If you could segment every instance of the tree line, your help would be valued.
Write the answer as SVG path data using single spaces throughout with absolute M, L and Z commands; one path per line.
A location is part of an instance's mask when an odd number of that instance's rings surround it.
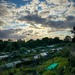
M 40 40 L 40 39 L 35 40 L 31 39 L 29 41 L 25 42 L 25 40 L 18 39 L 17 41 L 13 41 L 9 39 L 10 40 L 4 41 L 1 39 L 0 42 L 0 51 L 5 51 L 6 52 L 7 51 L 18 50 L 22 47 L 26 47 L 28 49 L 35 48 L 39 46 L 44 46 L 53 44 L 57 44 L 63 42 L 63 40 L 60 40 L 59 37 L 55 37 L 54 39 L 46 37 Z
M 39 46 L 46 46 L 46 45 L 59 44 L 59 43 L 65 43 L 65 42 L 75 42 L 75 26 L 73 27 L 73 30 L 70 31 L 74 34 L 73 38 L 72 38 L 72 41 L 70 41 L 71 37 L 70 36 L 66 36 L 64 40 L 60 40 L 59 37 L 55 37 L 55 38 L 48 38 L 48 37 L 44 37 L 44 38 L 42 38 L 41 40 L 40 39 L 34 40 L 33 39 L 30 39 L 29 41 L 25 42 L 25 40 L 17 39 L 17 41 L 13 41 L 9 39 L 7 41 L 3 41 L 2 39 L 0 40 L 0 51 L 5 51 L 6 52 L 6 51 L 10 51 L 10 52 L 14 50 L 19 50 L 21 47 L 26 47 L 27 49 L 35 48 Z M 65 40 L 65 41 L 64 41 Z

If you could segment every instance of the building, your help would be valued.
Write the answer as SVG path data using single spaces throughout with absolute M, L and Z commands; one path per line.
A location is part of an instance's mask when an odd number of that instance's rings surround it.
M 28 58 L 22 58 L 22 61 L 30 61 L 30 59 Z
M 20 59 L 19 61 L 11 62 L 13 63 L 8 63 L 3 66 L 5 66 L 9 68 L 10 67 L 12 67 L 19 63 L 21 63 Z
M 8 55 L 2 55 L 4 56 L 0 56 L 0 60 L 3 60 L 1 59 L 6 58 L 10 56 Z
M 46 47 L 52 48 L 56 45 L 50 45 Z
M 62 48 L 60 47 L 55 50 L 59 51 L 63 49 Z
M 40 57 L 40 55 L 36 55 L 32 58 L 37 59 L 41 58 Z
M 39 54 L 43 57 L 47 57 L 48 56 L 48 52 L 44 52 Z

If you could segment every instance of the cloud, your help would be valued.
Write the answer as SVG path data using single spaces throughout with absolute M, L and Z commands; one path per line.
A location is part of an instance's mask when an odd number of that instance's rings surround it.
M 14 17 L 13 16 L 13 12 L 12 12 L 16 6 L 15 5 L 14 3 L 7 3 L 6 1 L 2 1 L 4 2 L 0 3 L 0 27 L 7 26 L 10 24 L 10 25 L 14 25 L 9 23 L 11 22 L 12 20 L 13 22 Z
M 0 26 L 2 26 L 6 24 L 2 21 L 0 21 Z
M 44 1 L 38 0 L 21 0 L 23 1 L 28 1 L 28 3 L 26 2 L 25 5 L 22 5 L 19 7 L 16 6 L 18 5 L 8 1 L 2 1 L 0 4 L 0 28 L 3 28 L 2 30 L 0 29 L 0 35 L 1 33 L 0 37 L 5 38 L 23 38 L 25 37 L 29 39 L 29 38 L 33 38 L 33 35 L 35 40 L 36 38 L 37 35 L 37 38 L 40 38 L 40 36 L 47 36 L 45 35 L 50 36 L 47 34 L 49 34 L 48 32 L 52 33 L 50 32 L 54 31 L 53 32 L 61 31 L 59 32 L 66 30 L 64 29 L 69 29 L 67 28 L 71 29 L 74 24 L 75 26 L 75 9 L 74 11 L 75 7 L 74 6 L 75 2 L 67 0 L 42 0 Z M 4 30 L 4 26 L 5 27 L 9 27 L 7 29 L 9 30 Z M 42 34 L 43 29 L 47 32 L 43 33 Z M 12 28 L 14 29 L 9 29 Z M 22 25 L 24 26 L 21 26 Z M 19 27 L 21 28 L 18 28 Z M 51 29 L 53 30 L 50 30 Z M 3 36 L 5 37 L 2 37 Z
M 67 19 L 68 21 L 72 21 L 75 20 L 75 17 L 71 16 L 68 16 Z
M 22 6 L 19 8 L 16 7 L 17 5 L 13 3 L 9 2 L 8 4 L 8 2 L 0 3 L 0 11 L 1 17 L 0 17 L 2 22 L 2 20 L 4 20 L 4 24 L 5 23 L 7 27 L 7 24 L 12 26 L 15 25 L 20 25 L 21 23 L 24 24 L 24 23 L 27 24 L 31 24 L 32 26 L 32 22 L 36 28 L 35 24 L 44 24 L 41 26 L 49 26 L 49 24 L 53 27 L 51 24 L 54 24 L 55 26 L 60 23 L 54 22 L 56 23 L 52 22 L 55 21 L 60 20 L 65 21 L 65 17 L 61 16 L 61 15 L 65 14 L 63 15 L 67 17 L 68 15 L 72 15 L 70 16 L 74 15 L 73 11 L 74 13 L 74 6 L 73 8 L 74 3 L 73 2 L 69 2 L 68 0 L 63 1 L 65 0 L 60 1 L 62 0 L 53 0 L 55 1 L 51 0 L 46 0 L 46 2 L 44 1 L 40 2 L 39 0 L 34 1 L 36 0 L 33 0 L 29 3 L 31 4 L 27 4 L 23 6 Z M 6 26 L 2 24 L 1 23 L 1 27 L 3 25 L 4 26 Z M 69 8 L 68 5 L 69 5 L 71 4 L 71 5 Z M 42 10 L 39 10 L 39 6 L 41 9 Z M 50 17 L 53 16 L 52 18 L 49 18 L 50 15 Z M 15 21 L 15 24 L 12 22 Z M 55 14 L 56 18 L 54 16 Z M 19 20 L 16 19 L 19 18 Z M 23 0 L 26 1 L 28 0 Z M 61 21 L 60 24 L 62 23 Z M 62 6 L 61 4 L 62 2 Z M 26 17 L 23 17 L 24 16 Z M 26 21 L 23 21 L 24 20 Z
M 19 35 L 18 32 L 20 31 L 21 33 L 22 29 L 9 29 L 7 30 L 0 30 L 0 38 L 5 39 L 24 39 L 25 37 L 25 35 Z
M 45 21 L 45 19 L 40 17 L 41 16 L 35 15 L 27 15 L 29 16 L 22 17 L 17 20 L 24 21 L 30 21 L 34 22 L 38 24 L 39 23 L 41 23 Z
M 21 0 L 24 1 L 30 1 L 28 0 Z
M 7 9 L 6 8 L 3 4 L 0 3 L 0 16 L 2 17 L 7 15 L 8 13 Z
M 65 17 L 67 19 L 64 21 L 59 21 L 61 20 L 57 21 L 52 21 L 51 19 L 55 17 L 50 16 L 52 17 L 44 18 L 39 17 L 41 16 L 35 15 L 27 15 L 29 16 L 22 17 L 17 20 L 24 21 L 28 21 L 30 23 L 34 22 L 36 24 L 41 24 L 41 26 L 47 27 L 60 28 L 65 28 L 63 29 L 67 28 L 71 28 L 75 23 L 74 19 L 75 21 L 75 17 L 71 16 Z
M 51 4 L 52 3 L 56 4 L 61 5 L 69 3 L 69 1 L 67 0 L 46 0 L 47 2 L 47 3 Z

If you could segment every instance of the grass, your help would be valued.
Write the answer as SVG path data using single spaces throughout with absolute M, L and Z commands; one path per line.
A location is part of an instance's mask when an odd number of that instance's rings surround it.
M 60 69 L 58 68 L 62 66 L 65 67 L 68 62 L 68 59 L 67 58 L 57 57 L 53 58 L 55 59 L 50 59 L 47 61 L 46 61 L 40 65 L 36 66 L 34 69 L 38 72 L 40 73 L 41 72 L 45 75 L 49 75 L 46 73 L 50 73 L 48 74 L 52 73 L 56 73 L 57 69 Z M 58 67 L 53 71 L 49 70 L 46 71 L 45 68 L 46 68 L 52 64 L 54 63 L 59 63 Z

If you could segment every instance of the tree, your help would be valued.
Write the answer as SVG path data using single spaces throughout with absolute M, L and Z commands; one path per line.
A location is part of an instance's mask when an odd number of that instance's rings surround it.
M 75 26 L 73 26 L 73 30 L 70 31 L 74 34 L 72 41 L 73 42 L 75 42 Z
M 60 43 L 59 37 L 55 37 L 53 40 L 54 45 L 55 44 Z
M 64 47 L 61 51 L 61 55 L 64 57 L 70 57 L 71 55 L 70 51 L 67 45 L 66 47 Z
M 74 34 L 74 38 L 75 36 L 75 26 L 73 26 L 73 30 L 70 31 Z
M 66 36 L 64 40 L 66 42 L 71 42 L 72 40 L 70 36 Z
M 6 47 L 2 50 L 4 51 L 8 51 L 6 52 L 11 51 L 13 50 L 13 48 L 12 43 L 10 41 L 9 43 L 7 43 Z
M 44 44 L 48 44 L 49 40 L 49 39 L 50 38 L 46 37 L 42 39 L 42 43 Z
M 49 38 L 49 45 L 53 44 L 53 39 L 51 38 Z
M 3 42 L 2 38 L 1 40 L 0 38 L 0 51 L 2 51 L 4 47 Z
M 20 53 L 26 52 L 27 50 L 27 48 L 21 47 L 20 49 Z
M 12 42 L 12 40 L 10 39 L 8 39 L 8 42 Z
M 18 49 L 22 48 L 20 47 L 25 47 L 25 40 L 17 39 Z

